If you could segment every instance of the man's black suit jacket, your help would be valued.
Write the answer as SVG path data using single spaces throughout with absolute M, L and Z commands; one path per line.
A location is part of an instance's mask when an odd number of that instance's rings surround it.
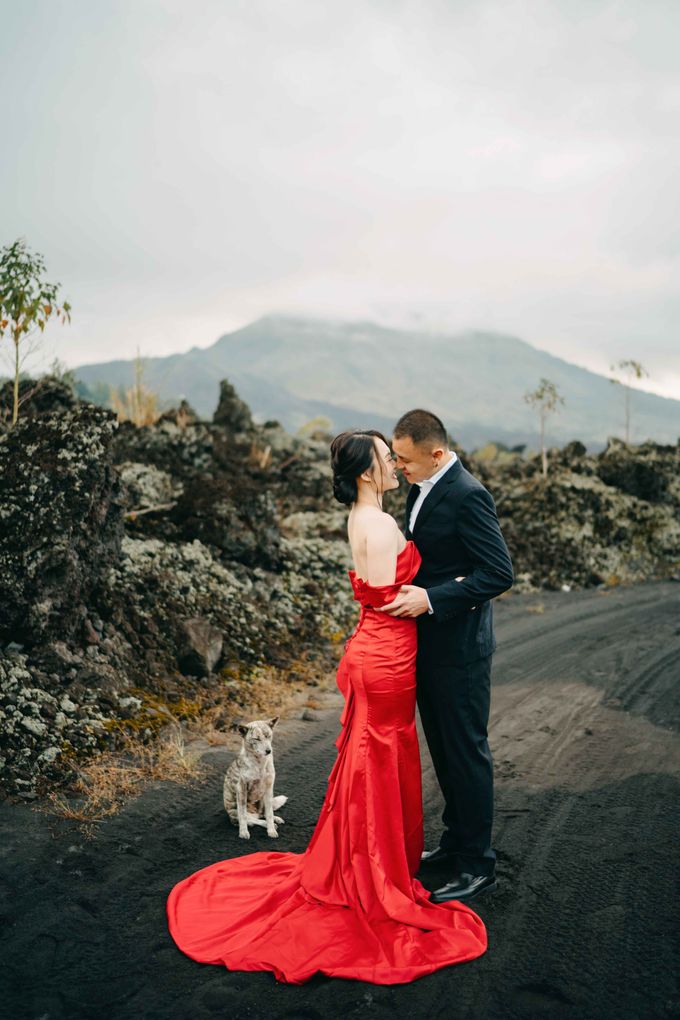
M 434 614 L 424 613 L 417 617 L 419 667 L 452 664 L 463 665 L 492 654 L 496 647 L 493 625 L 492 599 L 510 588 L 514 580 L 512 562 L 500 529 L 493 498 L 486 488 L 466 469 L 458 459 L 432 488 L 420 506 L 412 534 L 409 527 L 410 512 L 420 492 L 418 484 L 411 485 L 406 504 L 406 539 L 413 539 L 422 559 L 422 564 L 411 583 L 427 590 Z M 459 582 L 454 579 L 462 574 L 465 579 Z

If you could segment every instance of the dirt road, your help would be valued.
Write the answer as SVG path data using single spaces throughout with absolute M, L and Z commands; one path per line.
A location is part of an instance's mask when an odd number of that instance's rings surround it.
M 84 840 L 76 824 L 51 818 L 24 805 L 0 804 L 2 953 L 0 1001 L 8 1017 L 36 1020 L 89 1017 L 111 1020 L 199 1020 L 232 1017 L 307 1020 L 330 1017 L 513 1020 L 519 1018 L 647 1020 L 680 1016 L 677 877 L 680 783 L 680 585 L 667 581 L 611 590 L 509 597 L 496 603 L 498 647 L 494 660 L 490 741 L 496 768 L 495 844 L 498 854 L 499 892 L 474 904 L 489 929 L 489 952 L 469 964 L 447 968 L 410 984 L 390 987 L 316 977 L 302 987 L 277 984 L 271 973 L 241 973 L 195 963 L 178 951 L 166 930 L 165 901 L 172 884 L 201 866 L 245 852 L 221 807 L 221 779 L 231 753 L 211 750 L 209 779 L 196 790 L 158 782 L 100 827 L 95 840 Z M 277 789 L 290 797 L 276 850 L 303 850 L 311 834 L 334 757 L 340 702 L 332 692 L 312 720 L 285 719 L 277 729 Z M 441 799 L 421 732 L 427 846 L 438 841 Z M 271 847 L 258 829 L 246 851 Z M 421 879 L 432 889 L 447 879 L 446 870 Z

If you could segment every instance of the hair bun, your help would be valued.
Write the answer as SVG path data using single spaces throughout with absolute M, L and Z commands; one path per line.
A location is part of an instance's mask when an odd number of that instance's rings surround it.
M 347 506 L 351 505 L 357 498 L 357 487 L 355 478 L 349 478 L 341 473 L 334 473 L 333 478 L 333 494 L 336 500 Z

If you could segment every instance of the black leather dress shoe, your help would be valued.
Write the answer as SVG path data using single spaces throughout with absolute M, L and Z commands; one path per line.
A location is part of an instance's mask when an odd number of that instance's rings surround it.
M 485 893 L 495 891 L 497 887 L 496 875 L 475 875 L 463 872 L 454 876 L 452 881 L 433 892 L 430 897 L 431 902 L 439 903 L 451 900 L 468 901 Z
M 430 851 L 424 851 L 421 855 L 421 867 L 425 865 L 432 865 L 450 863 L 454 860 L 454 854 L 440 846 L 435 849 Z

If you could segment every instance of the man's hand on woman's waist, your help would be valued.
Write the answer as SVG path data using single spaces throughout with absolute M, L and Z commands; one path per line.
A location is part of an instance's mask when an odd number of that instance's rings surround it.
M 402 585 L 396 598 L 390 603 L 378 608 L 377 612 L 384 612 L 391 616 L 404 617 L 416 617 L 426 612 L 433 614 L 431 603 L 426 589 L 412 585 Z M 465 578 L 461 576 L 454 579 L 461 582 Z M 471 609 L 477 609 L 474 605 Z

